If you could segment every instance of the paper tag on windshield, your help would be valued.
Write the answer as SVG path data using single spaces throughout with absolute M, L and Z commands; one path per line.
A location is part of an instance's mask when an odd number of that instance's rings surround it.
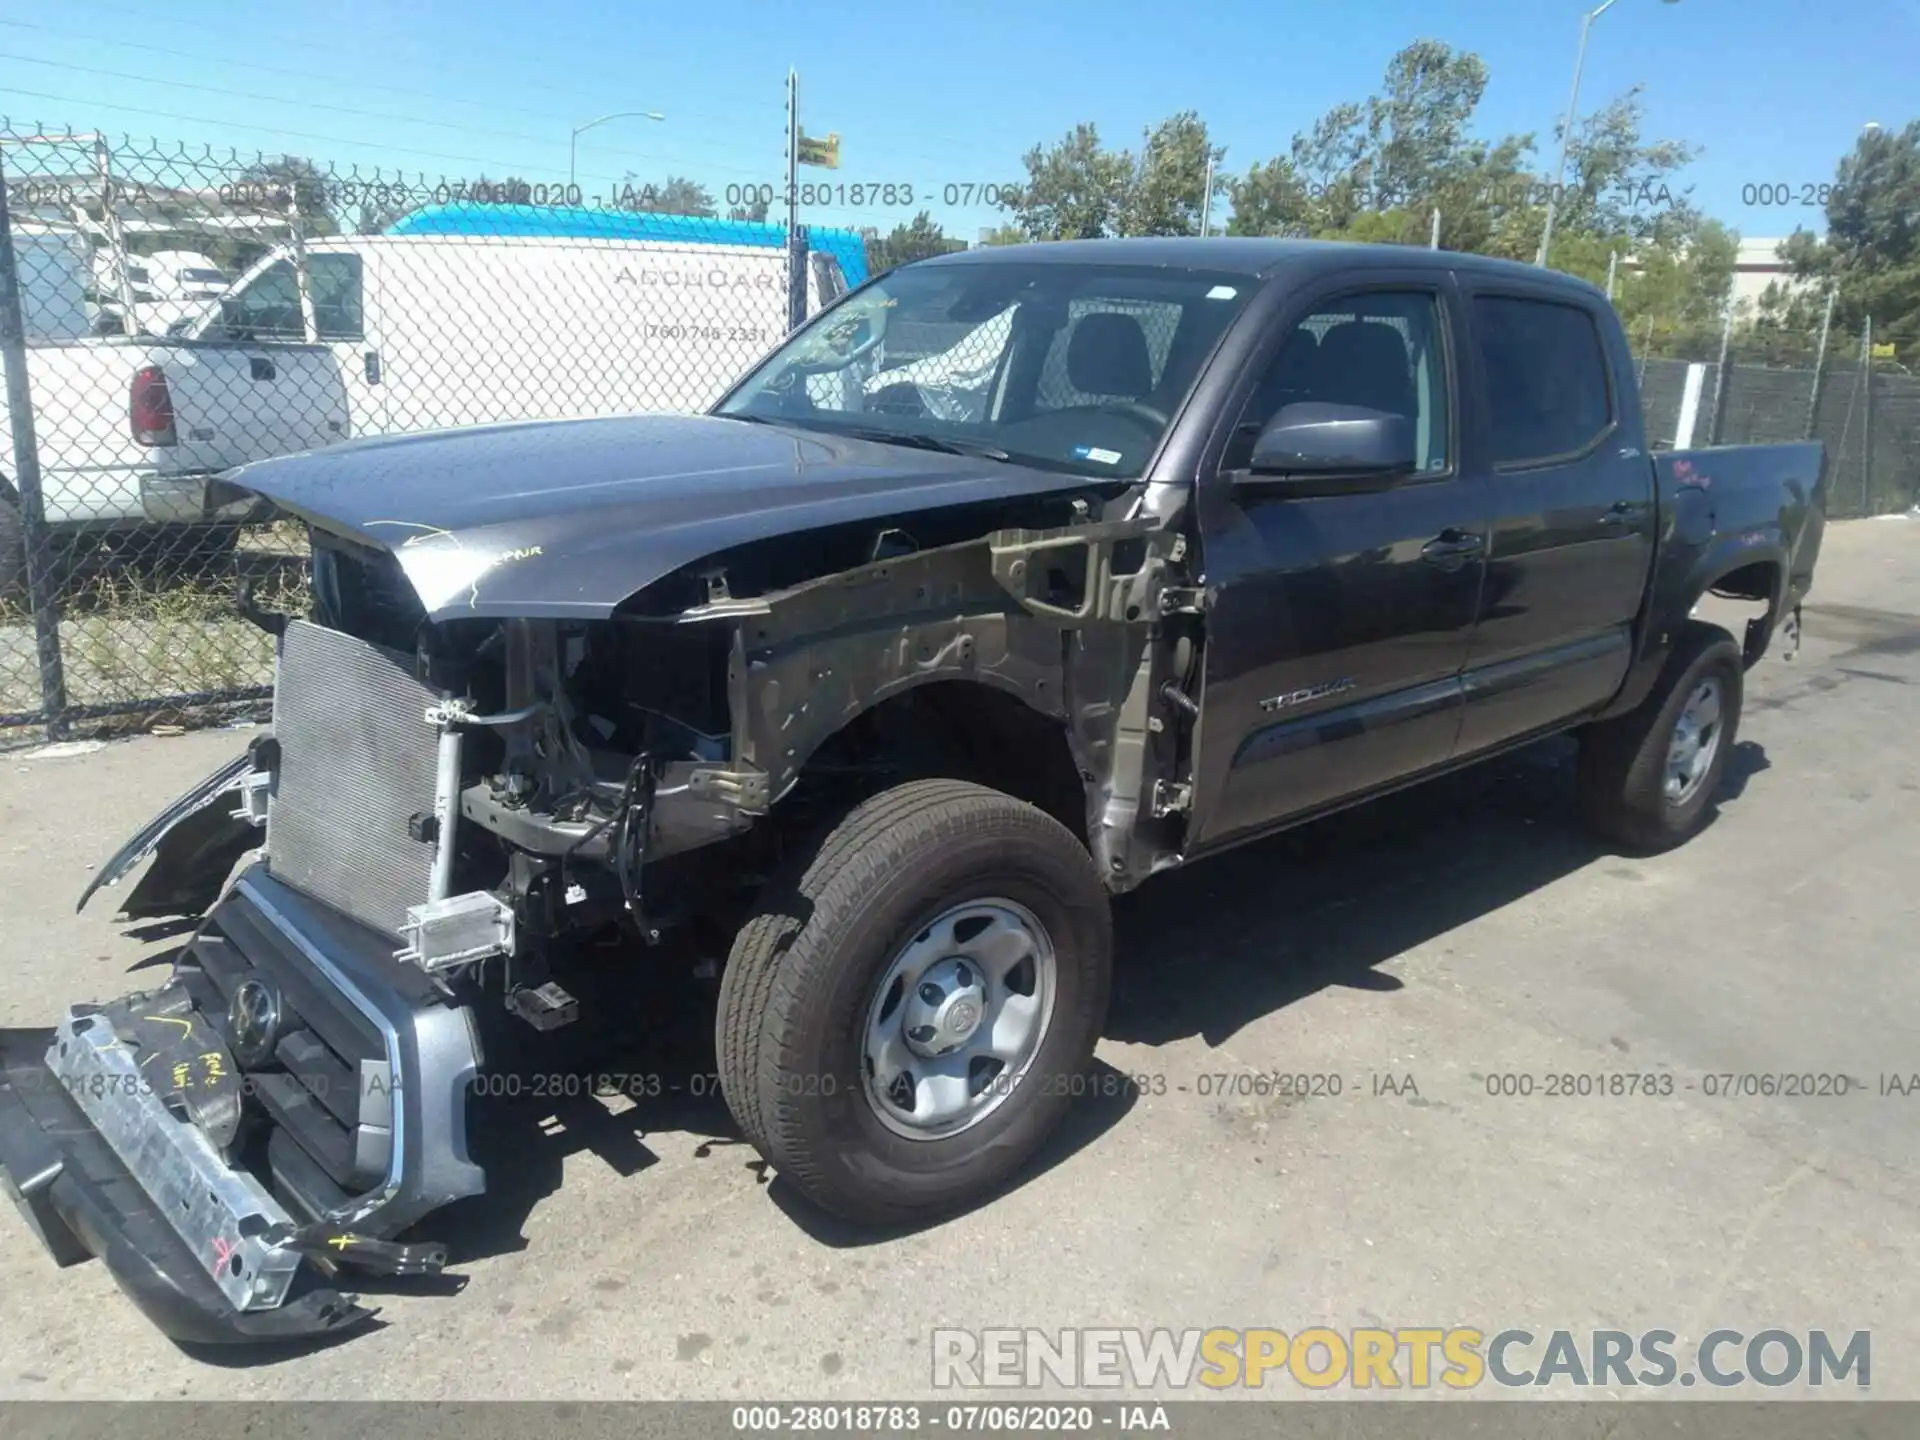
M 1117 464 L 1123 458 L 1119 452 L 1108 449 L 1083 445 L 1075 447 L 1072 453 L 1075 458 L 1088 460 L 1094 463 L 1105 465 Z
M 1221 300 L 1234 298 L 1237 293 L 1236 288 L 1228 285 L 1216 285 L 1208 291 L 1205 298 L 1212 300 Z

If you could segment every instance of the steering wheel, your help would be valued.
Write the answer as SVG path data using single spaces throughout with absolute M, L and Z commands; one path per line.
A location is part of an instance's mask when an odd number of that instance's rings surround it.
M 1121 416 L 1142 425 L 1156 435 L 1169 425 L 1169 416 L 1143 401 L 1129 399 L 1098 406 L 1100 413 Z
M 932 415 L 923 394 L 918 386 L 906 381 L 895 381 L 866 396 L 865 409 L 871 412 L 902 415 L 918 418 Z

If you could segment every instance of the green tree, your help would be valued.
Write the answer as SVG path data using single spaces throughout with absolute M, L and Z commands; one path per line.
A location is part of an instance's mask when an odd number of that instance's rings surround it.
M 1209 161 L 1217 167 L 1226 150 L 1211 144 L 1205 122 L 1190 109 L 1168 118 L 1144 137 L 1141 157 L 1123 193 L 1118 222 L 1120 233 L 1128 235 L 1193 235 L 1199 232 Z
M 1313 214 L 1306 181 L 1289 157 L 1277 157 L 1252 165 L 1244 177 L 1228 179 L 1226 188 L 1231 209 L 1226 232 L 1232 235 L 1307 237 L 1313 234 Z
M 1420 40 L 1399 51 L 1389 63 L 1383 84 L 1384 94 L 1370 98 L 1366 105 L 1366 166 L 1370 207 L 1382 210 L 1419 207 L 1476 160 L 1479 147 L 1467 131 L 1487 85 L 1488 71 L 1480 57 L 1434 40 Z
M 1895 344 L 1899 358 L 1910 361 L 1920 353 L 1920 119 L 1898 130 L 1874 129 L 1860 136 L 1852 152 L 1840 160 L 1826 209 L 1827 233 L 1823 240 L 1801 231 L 1789 241 L 1784 254 L 1792 274 L 1817 292 L 1836 291 L 1835 322 L 1844 334 L 1858 336 L 1871 315 L 1875 341 Z M 1805 294 L 1795 306 L 1781 304 L 1781 311 L 1797 310 L 1800 327 L 1818 324 L 1814 312 L 1821 302 Z
M 758 196 L 751 203 L 744 205 L 736 205 L 729 208 L 727 219 L 735 221 L 746 221 L 763 223 L 767 220 L 769 211 L 769 200 Z
M 706 187 L 687 177 L 671 176 L 659 184 L 641 182 L 636 174 L 628 172 L 616 197 L 617 208 L 643 212 L 712 218 L 718 213 L 714 198 Z
M 1118 233 L 1133 179 L 1134 160 L 1127 152 L 1104 149 L 1095 124 L 1082 122 L 1051 148 L 1036 145 L 1022 158 L 1029 176 L 1007 205 L 1025 236 L 1035 240 L 1099 238 Z
M 1002 245 L 1026 243 L 1030 237 L 1017 225 L 1002 225 L 982 231 L 978 242 L 983 245 Z
M 1489 249 L 1496 244 L 1503 207 L 1514 202 L 1533 137 L 1516 135 L 1489 142 L 1472 135 L 1472 121 L 1488 81 L 1487 67 L 1479 57 L 1430 39 L 1407 45 L 1389 61 L 1379 93 L 1362 101 L 1337 104 L 1292 139 L 1287 153 L 1256 164 L 1228 185 L 1232 206 L 1228 233 L 1369 240 L 1411 244 L 1429 243 L 1432 211 L 1442 212 L 1442 245 L 1458 249 Z
M 896 226 L 889 235 L 882 236 L 876 231 L 867 232 L 866 247 L 869 272 L 875 274 L 915 260 L 966 248 L 965 242 L 948 237 L 925 210 L 919 212 L 909 224 Z

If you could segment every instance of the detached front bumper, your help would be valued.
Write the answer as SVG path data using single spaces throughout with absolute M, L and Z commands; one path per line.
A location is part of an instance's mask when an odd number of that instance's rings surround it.
M 484 1174 L 465 1155 L 465 1102 L 478 1056 L 468 1017 L 392 956 L 393 942 L 283 885 L 257 865 L 211 911 L 163 988 L 98 1007 L 78 1006 L 55 1029 L 0 1031 L 0 1176 L 30 1226 L 62 1266 L 98 1255 L 138 1306 L 172 1339 L 202 1343 L 251 1343 L 328 1335 L 361 1324 L 374 1312 L 315 1282 L 345 1268 L 386 1275 L 432 1273 L 445 1261 L 442 1246 L 397 1244 L 390 1238 L 442 1205 L 484 1189 Z
M 313 1337 L 352 1329 L 376 1313 L 327 1288 L 309 1289 L 270 1309 L 237 1310 L 199 1260 L 45 1062 L 52 1030 L 0 1030 L 0 1178 L 19 1210 L 58 1264 L 66 1267 L 97 1255 L 134 1303 L 170 1338 L 194 1344 L 254 1343 Z

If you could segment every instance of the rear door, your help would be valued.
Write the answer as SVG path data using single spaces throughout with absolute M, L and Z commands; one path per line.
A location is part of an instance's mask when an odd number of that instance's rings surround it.
M 1470 451 L 1487 505 L 1480 523 L 1489 535 L 1485 582 L 1463 685 L 1467 704 L 1459 746 L 1464 755 L 1548 728 L 1605 703 L 1618 690 L 1631 656 L 1632 628 L 1645 591 L 1653 550 L 1653 472 L 1612 380 L 1623 360 L 1608 353 L 1619 334 L 1601 302 L 1558 287 L 1502 280 L 1465 284 L 1478 435 Z
M 1196 743 L 1193 847 L 1204 850 L 1444 763 L 1451 756 L 1460 718 L 1460 681 L 1480 581 L 1477 524 L 1482 505 L 1459 465 L 1457 304 L 1450 277 L 1424 269 L 1313 291 L 1290 303 L 1244 389 L 1217 471 L 1200 479 L 1202 569 L 1208 589 L 1203 706 Z M 1286 404 L 1310 401 L 1349 404 L 1409 415 L 1416 423 L 1418 472 L 1391 485 L 1314 491 L 1249 475 L 1244 468 L 1258 430 Z

